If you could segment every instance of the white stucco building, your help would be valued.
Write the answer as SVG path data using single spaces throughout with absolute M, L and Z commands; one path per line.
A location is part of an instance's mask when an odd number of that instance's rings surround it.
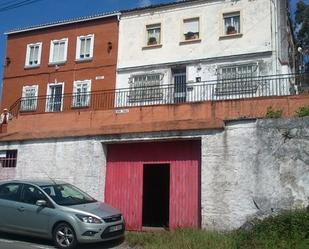
M 254 96 L 275 95 L 284 95 L 289 93 L 289 84 L 282 86 L 279 93 L 268 89 L 277 88 L 270 79 L 266 84 L 254 79 L 259 76 L 285 74 L 292 73 L 294 65 L 293 58 L 293 40 L 287 15 L 287 2 L 276 0 L 219 0 L 211 1 L 205 0 L 203 1 L 183 1 L 172 4 L 128 11 L 122 14 L 119 29 L 119 42 L 116 89 L 129 88 L 128 99 L 124 100 L 123 93 L 118 96 L 117 106 L 143 104 L 170 103 L 200 101 L 227 98 L 235 98 L 246 95 Z M 132 91 L 137 87 L 149 87 L 162 87 L 156 90 L 148 90 Z M 230 79 L 238 78 L 237 82 Z

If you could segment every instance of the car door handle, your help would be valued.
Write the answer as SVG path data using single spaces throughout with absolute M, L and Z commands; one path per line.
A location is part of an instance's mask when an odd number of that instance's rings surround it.
M 24 212 L 25 210 L 25 208 L 24 207 L 20 207 L 16 209 L 20 212 Z

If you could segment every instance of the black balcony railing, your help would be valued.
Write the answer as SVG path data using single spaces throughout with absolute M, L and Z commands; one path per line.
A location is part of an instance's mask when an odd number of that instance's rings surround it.
M 146 87 L 132 87 L 130 88 L 74 94 L 52 95 L 27 98 L 22 98 L 17 101 L 11 106 L 10 111 L 13 116 L 20 114 L 30 114 L 52 112 L 59 112 L 85 109 L 90 110 L 105 110 L 119 108 L 138 106 L 176 104 L 187 102 L 216 101 L 259 97 L 282 96 L 298 94 L 300 87 L 309 85 L 308 78 L 304 75 L 273 75 L 269 76 L 249 77 L 232 78 L 200 82 L 194 83 L 188 82 L 184 85 L 166 85 Z

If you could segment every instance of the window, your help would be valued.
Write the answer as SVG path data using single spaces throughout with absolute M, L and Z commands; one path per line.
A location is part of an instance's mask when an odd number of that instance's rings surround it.
M 89 106 L 90 100 L 91 82 L 91 80 L 87 80 L 83 81 L 76 81 L 74 82 L 73 95 L 73 101 L 72 106 L 75 107 L 85 107 Z
M 24 86 L 22 91 L 21 110 L 22 111 L 35 111 L 37 107 L 38 86 L 39 85 L 34 85 L 32 86 Z
M 76 60 L 87 60 L 92 58 L 93 56 L 94 39 L 94 35 L 92 34 L 90 35 L 77 37 L 76 57 Z
M 161 44 L 161 24 L 155 24 L 151 25 L 147 25 L 146 27 L 147 35 L 147 45 L 149 46 L 153 45 L 157 45 Z
M 183 22 L 183 32 L 184 40 L 192 40 L 199 39 L 199 18 L 193 18 L 189 19 L 185 19 Z
M 31 185 L 25 184 L 23 188 L 21 196 L 21 200 L 22 202 L 30 204 L 35 205 L 38 200 L 46 200 L 44 201 L 48 202 L 48 200 L 46 196 L 37 188 Z
M 66 38 L 59 40 L 52 40 L 51 43 L 50 48 L 50 52 L 49 63 L 52 64 L 62 63 L 66 62 L 67 58 L 67 53 L 68 39 Z
M 40 41 L 39 43 L 29 44 L 27 46 L 26 56 L 25 65 L 27 67 L 35 67 L 40 65 L 41 56 L 42 44 Z
M 257 88 L 257 80 L 253 77 L 257 76 L 257 65 L 253 64 L 248 64 L 244 65 L 238 65 L 228 66 L 220 68 L 218 76 L 218 83 L 216 89 L 216 94 L 226 95 L 229 94 L 235 94 L 254 93 Z
M 41 186 L 42 189 L 59 205 L 65 206 L 78 205 L 96 202 L 96 200 L 91 197 L 85 193 L 84 193 L 77 188 L 69 184 L 60 184 L 62 185 L 57 185 Z
M 10 183 L 8 184 L 4 184 L 0 186 L 0 199 L 10 200 L 13 201 L 17 201 L 19 200 L 19 196 L 21 185 L 17 183 Z
M 240 34 L 241 29 L 240 24 L 240 12 L 233 12 L 235 13 L 231 13 L 225 14 L 223 15 L 224 23 L 224 35 L 227 35 Z
M 62 111 L 63 99 L 63 87 L 64 83 L 51 83 L 53 84 L 49 84 L 47 90 L 47 94 L 46 111 L 49 112 L 58 112 Z
M 0 165 L 4 168 L 12 168 L 16 167 L 17 155 L 17 150 L 8 150 L 4 151 L 0 151 Z
M 130 102 L 151 101 L 158 100 L 162 99 L 163 95 L 162 89 L 160 87 L 160 83 L 162 78 L 162 74 L 157 73 L 155 74 L 136 75 L 131 78 L 130 89 L 129 100 Z

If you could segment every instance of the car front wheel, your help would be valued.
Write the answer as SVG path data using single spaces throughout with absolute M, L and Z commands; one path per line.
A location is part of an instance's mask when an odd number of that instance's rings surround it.
M 53 239 L 55 244 L 57 248 L 62 249 L 72 249 L 76 247 L 77 243 L 75 232 L 74 230 L 69 224 L 65 223 L 59 223 L 55 228 L 53 232 Z

